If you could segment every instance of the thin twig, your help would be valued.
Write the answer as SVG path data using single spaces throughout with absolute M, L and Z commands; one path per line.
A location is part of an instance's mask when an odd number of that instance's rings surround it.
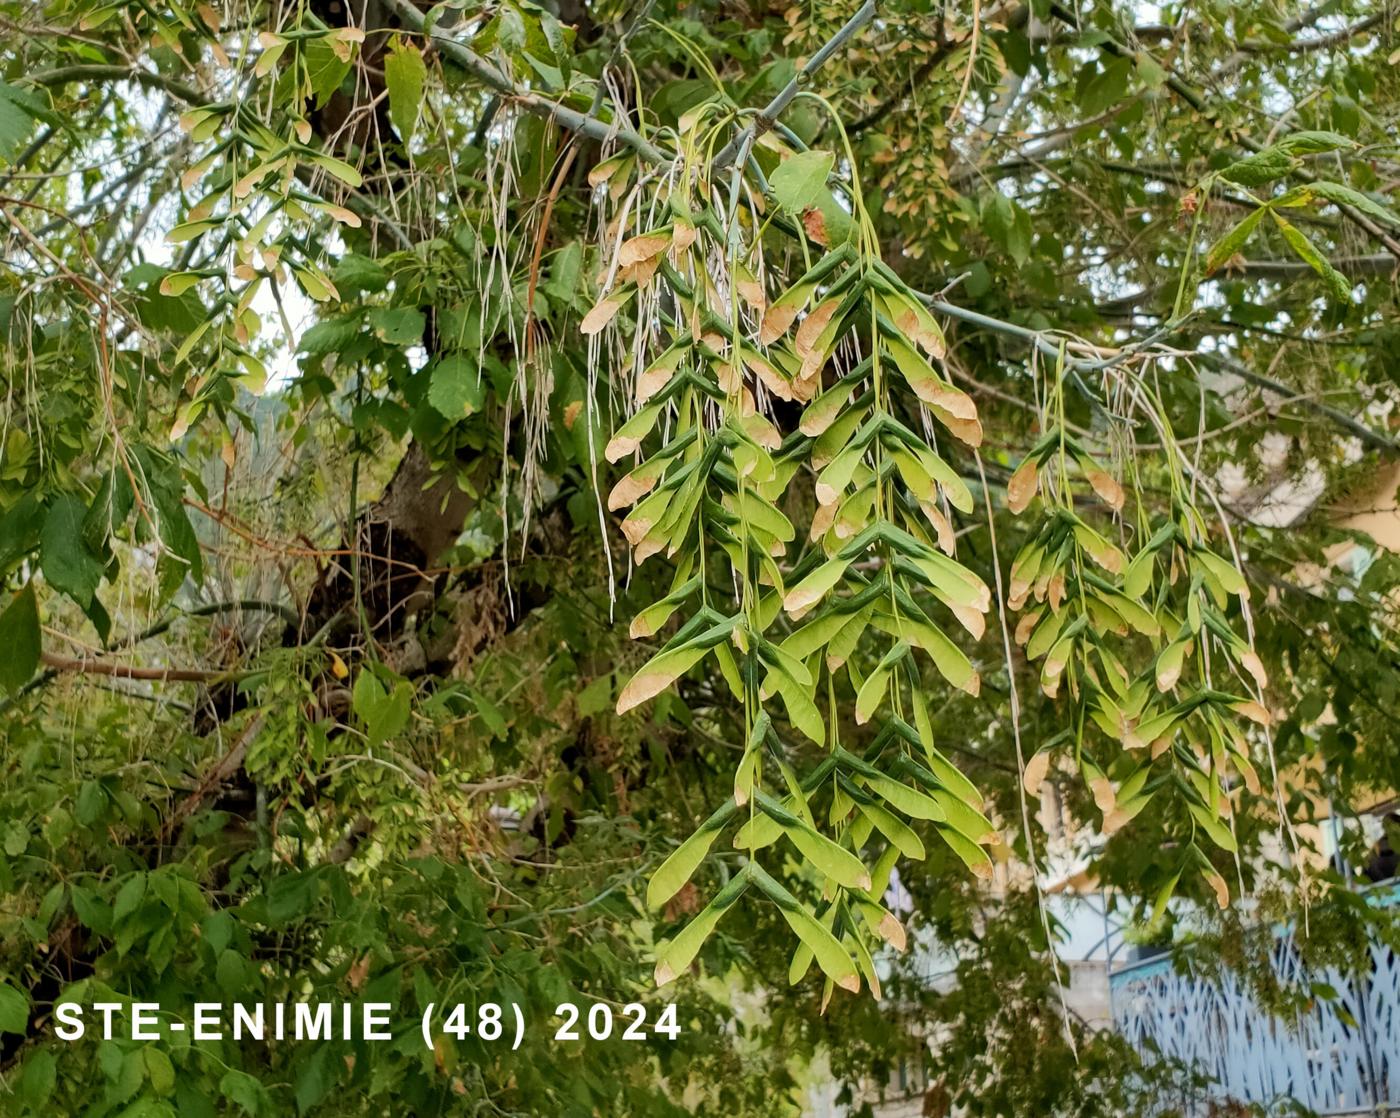
M 236 677 L 244 673 L 235 671 L 185 668 L 144 668 L 106 660 L 69 657 L 43 651 L 40 659 L 45 666 L 59 672 L 72 672 L 138 680 L 170 682 L 199 682 L 206 683 Z

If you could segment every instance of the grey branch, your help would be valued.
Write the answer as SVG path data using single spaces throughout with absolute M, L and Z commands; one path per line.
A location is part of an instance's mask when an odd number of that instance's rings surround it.
M 1400 452 L 1400 443 L 1389 437 L 1374 431 L 1346 413 L 1315 400 L 1303 399 L 1297 401 L 1305 408 L 1326 417 L 1339 426 L 1349 431 L 1368 446 L 1392 453 Z M 1198 353 L 1197 357 L 1243 379 L 1247 382 L 1283 397 L 1296 398 L 1298 394 L 1296 390 L 1270 377 L 1257 373 L 1240 363 L 1212 351 L 1212 353 Z
M 442 55 L 474 76 L 486 86 L 532 114 L 552 120 L 564 129 L 601 141 L 613 139 L 634 151 L 649 162 L 668 165 L 672 159 L 635 130 L 620 122 L 611 122 L 566 107 L 530 91 L 519 88 L 510 77 L 490 62 L 454 39 L 434 29 L 427 29 L 424 15 L 408 0 L 384 0 L 407 28 L 426 34 L 433 45 Z
M 717 155 L 713 165 L 716 171 L 731 163 L 742 147 L 746 150 L 750 143 L 772 128 L 804 84 L 808 82 L 820 67 L 827 61 L 867 23 L 875 16 L 876 0 L 866 0 L 857 11 L 807 62 L 787 84 L 756 116 L 745 130 L 731 139 Z

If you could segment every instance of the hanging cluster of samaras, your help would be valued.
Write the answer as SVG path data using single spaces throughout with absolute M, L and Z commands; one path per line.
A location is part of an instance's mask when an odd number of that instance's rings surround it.
M 732 795 L 654 874 L 648 900 L 659 907 L 675 896 L 730 828 L 738 861 L 720 860 L 725 883 L 680 933 L 657 950 L 656 979 L 664 984 L 685 970 L 727 909 L 752 888 L 776 904 L 800 940 L 789 975 L 797 982 L 816 961 L 831 987 L 880 989 L 872 952 L 883 941 L 903 948 L 905 930 L 883 904 L 897 860 L 924 858 L 922 834 L 936 834 L 976 875 L 989 876 L 1000 837 L 975 786 L 937 748 L 927 704 L 926 662 L 951 686 L 978 696 L 980 673 L 949 632 L 954 625 L 980 641 L 995 600 L 988 583 L 956 558 L 954 516 L 974 512 L 973 493 L 949 458 L 983 441 L 976 403 L 943 372 L 944 334 L 923 300 L 868 248 L 831 247 L 785 288 L 764 274 L 754 214 L 725 215 L 677 189 L 656 202 L 664 221 L 608 244 L 602 296 L 581 327 L 594 336 L 631 305 L 635 408 L 606 446 L 609 461 L 635 460 L 608 496 L 638 563 L 661 553 L 676 566 L 671 591 L 634 618 L 632 636 L 649 638 L 679 615 L 670 639 L 628 683 L 617 702 L 621 713 L 664 691 L 709 656 L 744 710 L 747 737 Z M 1008 503 L 1019 513 L 1044 489 L 1045 518 L 1011 567 L 1006 607 L 1021 614 L 1015 636 L 1049 696 L 1068 692 L 1064 735 L 1041 748 L 1026 767 L 1027 788 L 1036 792 L 1055 751 L 1082 771 L 1112 831 L 1169 785 L 1185 804 L 1182 870 L 1192 864 L 1223 894 L 1224 884 L 1194 841 L 1197 827 L 1221 847 L 1233 848 L 1229 821 L 1237 774 L 1256 785 L 1236 714 L 1267 720 L 1259 703 L 1210 686 L 1229 661 L 1265 682 L 1257 659 L 1227 621 L 1228 596 L 1247 593 L 1237 569 L 1206 549 L 1204 525 L 1184 499 L 1132 559 L 1078 515 L 1077 486 L 1099 520 L 1121 519 L 1124 491 L 1058 424 L 1047 431 L 1008 484 Z M 765 868 L 783 864 L 773 848 L 786 840 L 803 870 L 783 875 L 803 899 Z M 795 771 L 796 737 L 811 738 L 821 759 L 809 772 Z M 850 750 L 840 740 L 847 714 L 876 731 Z M 785 511 L 814 505 L 791 494 L 812 484 L 816 504 L 799 531 Z M 594 171 L 596 185 L 626 172 L 629 161 L 615 158 Z M 1198 687 L 1187 689 L 1182 670 L 1193 656 Z M 1086 736 L 1085 715 L 1108 739 Z

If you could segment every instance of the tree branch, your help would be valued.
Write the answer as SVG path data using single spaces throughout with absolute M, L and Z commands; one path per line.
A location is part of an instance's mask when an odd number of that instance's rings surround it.
M 727 166 L 741 150 L 746 151 L 751 142 L 773 128 L 778 118 L 795 97 L 801 86 L 807 83 L 818 70 L 874 16 L 876 9 L 875 0 L 866 0 L 857 11 L 801 68 L 787 84 L 755 117 L 748 127 L 731 139 L 715 158 L 712 168 L 719 170 Z
M 1257 373 L 1240 363 L 1216 353 L 1197 353 L 1197 359 L 1210 363 L 1250 383 L 1282 396 L 1292 398 L 1302 407 L 1326 417 L 1358 438 L 1367 445 L 1391 453 L 1400 453 L 1400 442 L 1374 431 L 1346 413 L 1315 400 L 1298 397 L 1296 390 L 1270 377 Z
M 41 659 L 45 666 L 59 672 L 72 672 L 138 680 L 170 682 L 196 682 L 207 683 L 232 677 L 241 674 L 235 671 L 173 668 L 145 668 L 104 660 L 68 657 L 43 651 Z
M 617 140 L 649 162 L 667 166 L 674 160 L 630 127 L 620 122 L 611 122 L 566 107 L 516 85 L 509 76 L 467 47 L 435 29 L 427 30 L 425 16 L 408 0 L 383 0 L 409 29 L 423 33 L 441 54 L 470 73 L 488 87 L 532 114 L 552 120 L 562 128 L 601 141 Z
M 151 89 L 164 91 L 192 106 L 202 106 L 210 103 L 210 99 L 194 88 L 141 67 L 116 64 L 76 64 L 30 75 L 24 80 L 29 84 L 47 87 L 62 85 L 74 81 L 132 81 Z
M 1400 260 L 1388 253 L 1377 253 L 1368 255 L 1335 257 L 1328 261 L 1336 270 L 1349 277 L 1359 277 L 1392 274 L 1400 267 Z M 1301 260 L 1266 259 L 1244 260 L 1237 270 L 1249 275 L 1273 278 L 1290 278 L 1317 274 L 1311 265 Z
M 1347 42 L 1379 25 L 1383 16 L 1378 13 L 1332 33 L 1305 39 L 1300 39 L 1281 43 L 1262 40 L 1245 39 L 1237 45 L 1237 50 L 1250 53 L 1303 53 L 1326 48 Z

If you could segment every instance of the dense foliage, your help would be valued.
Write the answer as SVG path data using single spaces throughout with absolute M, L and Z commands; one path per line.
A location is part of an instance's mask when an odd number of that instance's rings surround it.
M 1372 918 L 1308 852 L 1308 825 L 1329 802 L 1361 808 L 1397 786 L 1396 560 L 1334 514 L 1395 502 L 1394 402 L 1400 378 L 1397 47 L 1394 19 L 1359 1 L 1138 6 L 1107 3 L 666 4 L 292 0 L 275 4 L 0 0 L 0 340 L 5 394 L 0 455 L 1 1029 L 5 1108 L 43 1114 L 756 1114 L 794 1113 L 815 1067 L 855 1089 L 919 1064 L 933 1112 L 1109 1114 L 1142 1108 L 1165 1074 L 1060 1011 L 1048 919 L 1032 883 L 1050 844 L 1138 903 L 1141 936 L 1167 939 L 1183 904 L 1223 923 L 1196 946 L 1247 967 L 1230 901 L 1258 892 L 1272 917 L 1306 900 L 1332 957 Z M 400 1007 L 392 1042 L 54 1041 L 49 1013 L 56 1001 L 388 1001 Z M 429 1004 L 519 1005 L 530 1025 L 518 1050 L 477 1030 L 424 1043 L 416 1022 Z M 570 1044 L 554 1040 L 557 1005 L 612 1006 L 619 1036 Z M 619 1035 L 628 1004 L 645 1007 L 646 1044 Z M 926 982 L 932 943 L 957 982 Z M 656 1032 L 674 1000 L 678 1035 Z

